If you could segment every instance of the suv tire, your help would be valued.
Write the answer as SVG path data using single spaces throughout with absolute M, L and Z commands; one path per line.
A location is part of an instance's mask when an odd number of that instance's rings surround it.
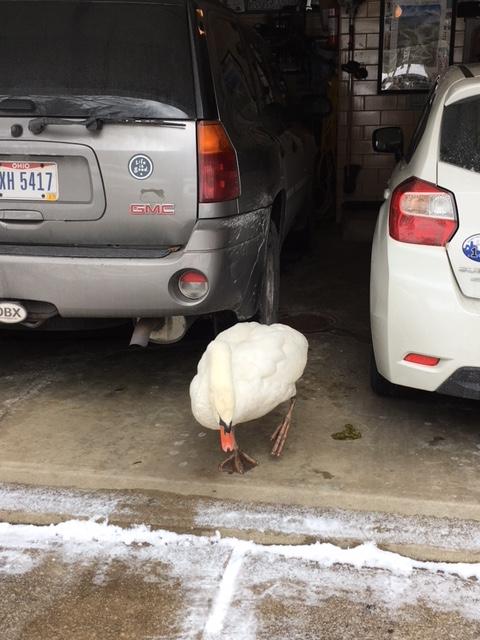
M 311 182 L 306 193 L 304 202 L 298 216 L 295 224 L 287 240 L 288 244 L 293 248 L 298 249 L 305 253 L 311 252 L 315 244 L 315 217 L 316 213 L 314 203 L 313 182 Z
M 279 312 L 280 266 L 280 243 L 277 229 L 274 222 L 271 220 L 267 240 L 264 274 L 261 286 L 259 298 L 258 309 L 255 320 L 262 324 L 269 325 L 278 322 Z

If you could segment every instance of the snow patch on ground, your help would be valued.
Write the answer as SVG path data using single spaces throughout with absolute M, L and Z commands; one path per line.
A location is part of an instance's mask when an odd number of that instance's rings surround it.
M 407 605 L 422 603 L 440 611 L 455 611 L 468 618 L 480 620 L 480 564 L 424 562 L 380 549 L 371 541 L 345 550 L 328 542 L 303 545 L 266 545 L 217 535 L 206 537 L 155 530 L 142 525 L 126 529 L 103 522 L 73 520 L 50 526 L 0 524 L 0 573 L 4 578 L 33 570 L 44 559 L 53 557 L 63 563 L 85 565 L 92 562 L 99 567 L 92 580 L 97 587 L 108 583 L 108 566 L 114 561 L 125 562 L 129 571 L 136 572 L 149 582 L 164 580 L 166 574 L 181 585 L 183 607 L 179 623 L 182 629 L 178 639 L 201 637 L 205 640 L 227 637 L 231 640 L 255 640 L 260 629 L 267 624 L 265 612 L 259 613 L 263 604 L 268 613 L 270 600 L 281 601 L 295 607 L 314 607 L 334 596 L 398 610 Z
M 213 504 L 209 502 L 199 502 L 194 520 L 198 527 L 221 528 L 236 530 L 279 533 L 312 536 L 325 539 L 368 541 L 373 541 L 377 544 L 418 545 L 433 546 L 442 549 L 480 551 L 480 522 L 462 521 L 444 518 L 410 517 L 376 513 L 367 513 L 347 511 L 339 509 L 312 510 L 291 506 L 247 505 L 233 508 L 231 503 L 220 502 Z
M 26 551 L 20 551 L 16 549 L 5 549 L 0 551 L 0 574 L 21 575 L 29 572 L 35 568 L 38 564 L 32 556 Z
M 423 561 L 380 549 L 372 541 L 345 549 L 329 543 L 317 543 L 306 545 L 263 545 L 227 537 L 223 539 L 219 534 L 207 537 L 176 533 L 164 530 L 153 530 L 143 524 L 128 528 L 123 528 L 103 522 L 75 520 L 45 526 L 0 523 L 0 548 L 11 550 L 38 549 L 43 550 L 65 548 L 71 554 L 84 557 L 99 555 L 125 555 L 129 548 L 142 547 L 147 555 L 154 557 L 156 550 L 167 546 L 196 548 L 219 547 L 227 550 L 240 560 L 246 553 L 253 555 L 278 556 L 288 559 L 309 561 L 328 568 L 334 565 L 348 565 L 359 569 L 368 568 L 385 570 L 399 576 L 409 576 L 416 570 L 420 570 L 457 576 L 465 580 L 470 579 L 480 580 L 480 563 L 455 563 Z
M 99 492 L 92 493 L 84 491 L 16 486 L 3 483 L 0 487 L 0 511 L 51 514 L 57 514 L 97 519 L 109 517 L 118 507 L 120 499 L 109 494 L 103 494 Z

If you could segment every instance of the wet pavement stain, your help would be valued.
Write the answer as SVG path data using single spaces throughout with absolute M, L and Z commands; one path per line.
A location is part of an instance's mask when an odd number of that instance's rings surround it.
M 322 313 L 316 312 L 306 312 L 292 315 L 288 315 L 282 316 L 282 322 L 303 333 L 307 334 L 327 331 L 336 325 L 337 320 L 333 315 L 323 312 Z
M 428 445 L 431 446 L 436 446 L 440 443 L 446 440 L 445 439 L 445 438 L 440 436 L 436 436 L 431 439 L 433 440 L 428 441 Z
M 322 475 L 323 478 L 327 480 L 330 480 L 334 478 L 335 476 L 329 472 L 327 471 L 315 469 L 313 469 L 313 472 L 319 475 Z
M 358 439 L 362 437 L 361 431 L 355 427 L 351 424 L 345 424 L 343 430 L 335 433 L 331 434 L 331 437 L 336 440 L 353 440 Z
M 322 471 L 320 472 L 324 479 L 333 479 L 334 477 L 334 475 L 327 471 Z

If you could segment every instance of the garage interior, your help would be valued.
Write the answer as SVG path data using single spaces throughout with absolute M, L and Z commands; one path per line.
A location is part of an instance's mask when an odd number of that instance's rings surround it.
M 282 458 L 272 458 L 270 435 L 284 416 L 285 406 L 238 430 L 239 443 L 260 464 L 244 475 L 220 473 L 217 467 L 224 457 L 216 433 L 197 424 L 190 409 L 189 388 L 199 360 L 216 329 L 211 317 L 197 320 L 178 344 L 129 347 L 132 323 L 82 331 L 0 331 L 0 349 L 4 359 L 0 376 L 0 526 L 0 596 L 0 635 L 7 640 L 114 640 L 118 638 L 154 640 L 252 640 L 368 639 L 477 640 L 480 636 L 480 581 L 449 576 L 438 589 L 428 571 L 405 577 L 341 564 L 326 568 L 301 558 L 296 566 L 261 553 L 270 545 L 313 546 L 329 542 L 344 551 L 373 540 L 380 551 L 394 552 L 409 560 L 478 564 L 480 549 L 480 434 L 477 402 L 405 389 L 396 397 L 378 397 L 370 388 L 371 341 L 369 315 L 369 284 L 371 241 L 378 210 L 395 158 L 372 152 L 372 131 L 383 126 L 401 126 L 407 146 L 427 96 L 427 91 L 379 91 L 379 59 L 386 0 L 349 1 L 313 0 L 300 8 L 295 0 L 224 0 L 270 42 L 296 102 L 313 93 L 328 97 L 332 112 L 310 122 L 318 139 L 313 232 L 308 238 L 296 229 L 283 248 L 281 263 L 280 321 L 302 332 L 309 341 L 308 365 L 297 387 L 297 402 Z M 451 62 L 480 62 L 480 16 L 475 3 L 441 0 L 456 14 L 451 42 Z M 109 539 L 93 538 L 101 553 L 83 556 L 84 528 L 95 520 L 101 534 L 117 524 L 128 533 L 140 522 L 155 533 L 186 536 L 172 544 L 133 539 L 118 550 Z M 209 636 L 207 628 L 233 557 L 220 544 L 226 538 L 258 546 L 244 561 L 243 572 L 225 605 L 223 628 Z M 31 550 L 17 546 L 25 557 L 31 554 L 33 569 L 8 573 L 19 557 L 2 546 L 6 526 L 49 529 L 54 540 L 43 563 L 35 564 L 44 549 L 32 532 Z M 384 604 L 418 591 L 399 616 Z M 65 554 L 60 526 L 75 522 L 78 538 L 67 529 Z M 181 547 L 187 537 L 208 541 L 209 547 Z
M 241 430 L 242 445 L 260 462 L 259 467 L 239 479 L 216 471 L 220 456 L 216 435 L 197 426 L 189 408 L 188 388 L 201 354 L 213 336 L 210 320 L 196 322 L 182 343 L 139 350 L 128 349 L 129 326 L 94 332 L 1 333 L 1 341 L 5 364 L 1 384 L 0 481 L 95 489 L 144 489 L 213 497 L 324 506 L 480 518 L 478 502 L 480 483 L 476 473 L 480 448 L 475 403 L 406 390 L 400 398 L 377 398 L 369 388 L 370 335 L 368 309 L 370 242 L 379 202 L 394 162 L 392 155 L 376 154 L 371 149 L 371 133 L 379 126 L 400 125 L 407 143 L 426 97 L 426 92 L 378 94 L 379 43 L 382 7 L 378 0 L 340 6 L 328 0 L 307 7 L 260 0 L 229 4 L 271 42 L 289 87 L 298 100 L 312 91 L 329 98 L 332 113 L 312 122 L 319 143 L 313 245 L 308 251 L 300 241 L 286 243 L 282 258 L 281 321 L 305 333 L 310 343 L 309 364 L 299 387 L 293 426 L 282 459 L 270 458 L 269 435 L 281 417 L 281 409 Z M 456 17 L 451 56 L 456 63 L 477 60 L 477 17 Z

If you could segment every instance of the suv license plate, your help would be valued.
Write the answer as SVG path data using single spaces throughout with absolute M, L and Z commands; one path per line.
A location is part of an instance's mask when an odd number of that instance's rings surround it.
M 8 162 L 0 161 L 0 202 L 3 200 L 33 200 L 58 201 L 58 169 L 56 163 L 48 162 L 43 163 L 35 162 Z

